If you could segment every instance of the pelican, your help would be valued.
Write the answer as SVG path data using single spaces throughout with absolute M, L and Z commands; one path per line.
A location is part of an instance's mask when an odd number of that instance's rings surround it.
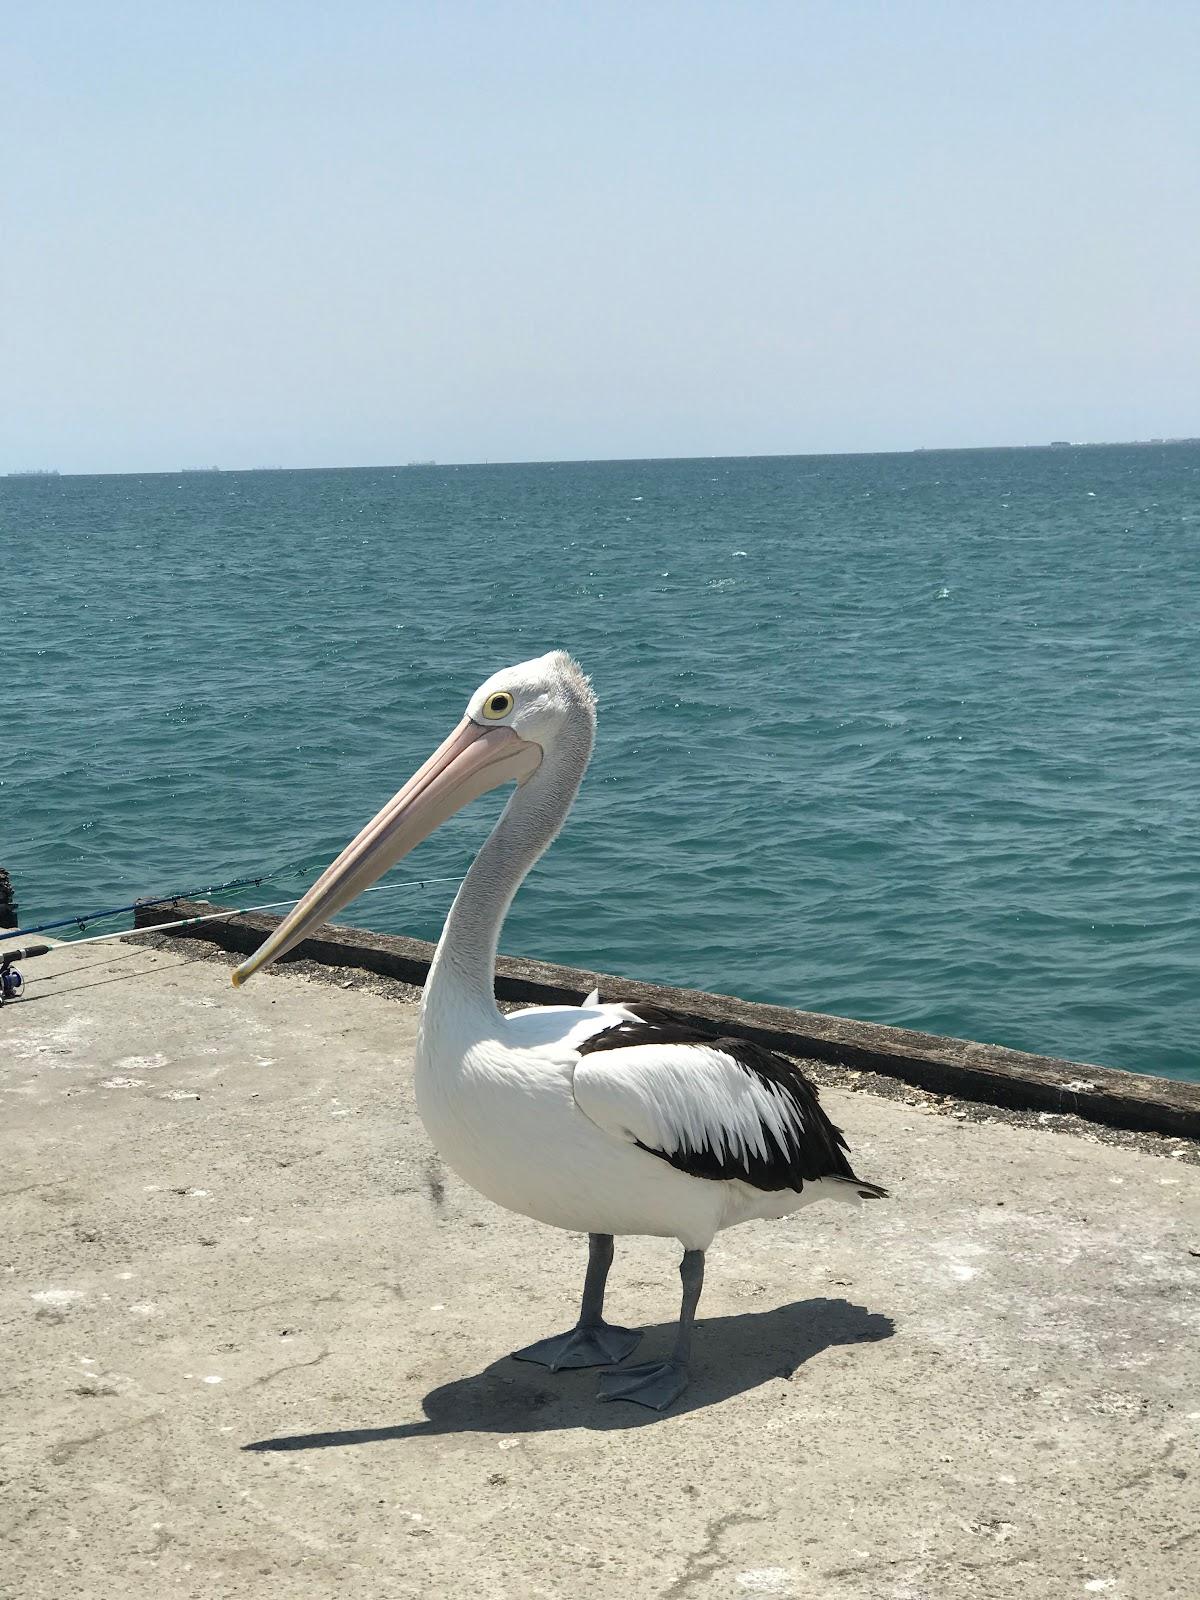
M 461 1178 L 489 1199 L 527 1217 L 590 1237 L 581 1311 L 574 1327 L 514 1353 L 551 1369 L 614 1366 L 600 1378 L 599 1397 L 664 1410 L 686 1388 L 694 1318 L 703 1285 L 705 1253 L 717 1232 L 755 1218 L 781 1218 L 822 1197 L 852 1201 L 882 1198 L 887 1191 L 854 1176 L 842 1135 L 820 1107 L 815 1088 L 792 1063 L 762 1048 L 637 1005 L 602 1002 L 595 991 L 579 1006 L 555 1005 L 501 1013 L 494 998 L 494 968 L 501 924 L 521 882 L 561 829 L 588 765 L 595 735 L 595 699 L 588 679 L 570 655 L 557 651 L 495 673 L 470 698 L 464 718 L 439 748 L 333 862 L 256 952 L 233 972 L 235 987 L 278 959 L 352 900 L 466 803 L 504 783 L 517 785 L 454 899 L 424 989 L 415 1059 L 415 1091 L 419 1113 L 440 1155 Z M 682 1302 L 674 1348 L 666 1361 L 621 1368 L 641 1334 L 606 1322 L 602 1308 L 616 1234 L 674 1237 L 682 1247 Z

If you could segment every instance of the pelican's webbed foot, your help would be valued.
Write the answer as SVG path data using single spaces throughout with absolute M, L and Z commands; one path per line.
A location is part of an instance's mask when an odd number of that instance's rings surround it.
M 635 1349 L 641 1338 L 641 1332 L 616 1326 L 601 1321 L 591 1325 L 578 1325 L 567 1333 L 546 1338 L 513 1353 L 515 1359 L 543 1365 L 552 1370 L 611 1365 L 621 1362 Z
M 664 1410 L 683 1393 L 687 1386 L 692 1329 L 704 1278 L 704 1252 L 698 1249 L 687 1249 L 679 1266 L 683 1292 L 681 1310 L 675 1343 L 670 1357 L 664 1361 L 644 1364 L 600 1377 L 598 1398 L 602 1400 L 627 1400 L 658 1411 Z
M 606 1283 L 614 1248 L 612 1235 L 592 1233 L 589 1237 L 589 1260 L 580 1315 L 576 1326 L 567 1333 L 542 1340 L 514 1353 L 514 1358 L 546 1366 L 552 1371 L 615 1364 L 624 1360 L 640 1342 L 641 1332 L 605 1323 L 602 1313 Z
M 661 1412 L 684 1392 L 688 1383 L 687 1367 L 673 1358 L 665 1361 L 643 1364 L 601 1377 L 599 1381 L 598 1398 L 602 1400 L 627 1400 Z

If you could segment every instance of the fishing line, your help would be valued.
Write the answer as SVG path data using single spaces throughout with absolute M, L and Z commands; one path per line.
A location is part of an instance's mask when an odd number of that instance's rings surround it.
M 165 932 L 240 915 L 294 906 L 297 902 L 294 898 L 256 905 L 230 908 L 170 922 L 151 924 L 145 927 L 123 930 L 71 940 L 64 940 L 57 948 L 62 949 L 126 938 L 136 934 Z M 405 880 L 397 883 L 372 886 L 361 892 L 366 893 L 394 892 L 401 889 L 418 890 L 437 885 L 458 884 L 463 880 L 455 876 L 420 880 Z M 39 975 L 26 981 L 48 981 L 71 974 L 59 973 Z M 163 901 L 142 901 L 136 903 L 143 906 L 168 902 L 172 898 L 183 899 L 189 896 L 182 895 L 175 897 L 164 897 Z
M 60 928 L 74 927 L 82 931 L 92 923 L 135 912 L 138 908 L 169 904 L 179 900 L 199 898 L 246 886 L 256 887 L 293 872 L 309 876 L 315 869 L 302 862 L 291 862 L 277 869 L 252 876 L 246 876 L 155 897 L 143 897 L 124 905 L 92 913 L 71 916 L 18 928 L 7 933 L 4 937 L 14 939 Z M 421 882 L 445 882 L 462 880 L 443 879 L 439 880 L 421 880 Z M 64 942 L 84 942 L 79 939 Z
M 4 937 L 14 939 L 62 927 L 77 927 L 83 931 L 90 923 L 133 912 L 138 908 L 167 904 L 183 899 L 190 899 L 238 887 L 258 886 L 290 869 L 282 868 L 275 872 L 240 878 L 152 898 L 142 898 L 125 905 L 94 913 L 73 916 L 19 928 L 8 933 Z

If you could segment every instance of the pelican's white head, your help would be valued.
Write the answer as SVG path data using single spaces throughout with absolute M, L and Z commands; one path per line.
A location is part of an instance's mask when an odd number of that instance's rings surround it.
M 556 651 L 495 673 L 470 697 L 464 718 L 433 755 L 342 852 L 255 953 L 232 973 L 235 987 L 284 954 L 316 926 L 328 920 L 469 801 L 506 782 L 527 783 L 542 767 L 567 769 L 567 806 L 590 755 L 595 729 L 595 699 L 586 675 L 566 652 Z
M 564 651 L 555 651 L 494 673 L 471 697 L 466 708 L 466 719 L 483 728 L 506 727 L 547 754 L 564 734 L 573 740 L 586 731 L 589 753 L 595 725 L 595 698 L 590 682 L 574 659 Z

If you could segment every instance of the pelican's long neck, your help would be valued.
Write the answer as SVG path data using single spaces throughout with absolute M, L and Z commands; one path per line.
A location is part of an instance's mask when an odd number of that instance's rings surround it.
M 442 933 L 423 996 L 423 1027 L 437 1033 L 452 1012 L 457 1023 L 468 1013 L 471 1028 L 481 1037 L 497 1023 L 499 1015 L 494 996 L 494 973 L 500 930 L 513 897 L 526 875 L 556 836 L 568 814 L 590 758 L 593 732 L 590 717 L 585 726 L 564 729 L 534 775 L 516 790 L 460 886 Z

